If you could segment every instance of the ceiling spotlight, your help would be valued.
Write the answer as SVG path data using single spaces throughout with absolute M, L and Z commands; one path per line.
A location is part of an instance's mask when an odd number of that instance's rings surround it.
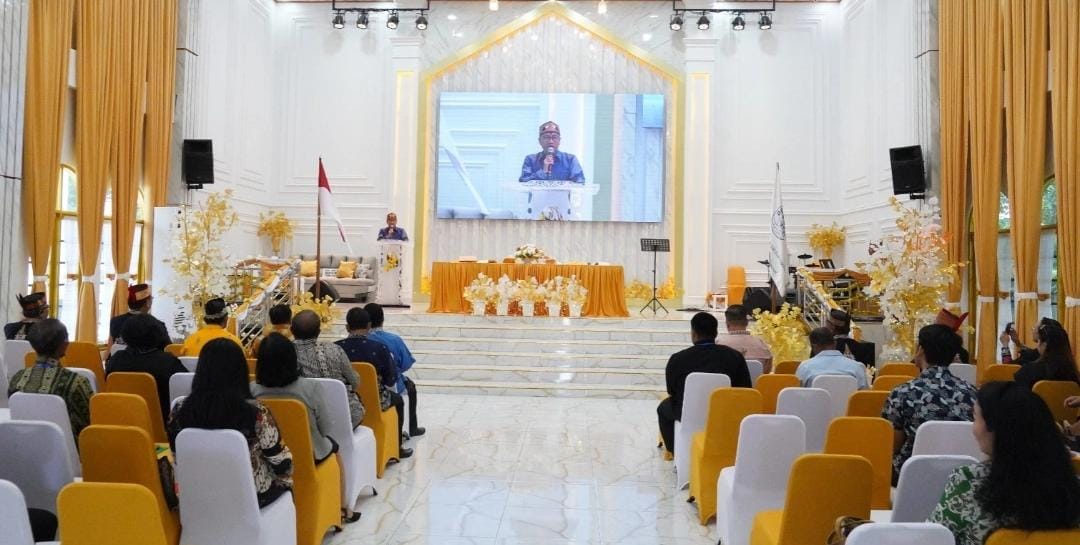
M 499 0 L 489 0 L 488 5 L 488 9 L 491 11 L 498 11 L 499 7 Z
M 597 13 L 602 15 L 607 13 L 607 5 L 606 0 L 599 0 L 597 8 Z
M 391 11 L 386 23 L 387 28 L 393 30 L 398 28 L 399 20 L 398 13 L 395 11 Z
M 762 12 L 761 16 L 759 20 L 759 28 L 762 30 L 768 30 L 772 28 L 772 20 L 767 12 Z
M 369 26 L 369 18 L 366 12 L 361 12 L 357 19 L 356 24 L 357 29 L 367 29 Z
M 745 29 L 745 22 L 743 18 L 741 13 L 737 13 L 735 17 L 732 22 L 732 28 L 736 31 L 740 31 Z
M 426 30 L 428 27 L 428 20 L 422 12 L 416 20 L 416 28 L 419 30 Z
M 697 22 L 697 26 L 699 30 L 708 30 L 710 27 L 710 21 L 706 15 L 703 12 Z
M 683 25 L 683 19 L 678 13 L 674 13 L 670 20 L 669 26 L 671 30 L 676 31 L 681 30 Z
M 339 12 L 334 17 L 332 21 L 333 27 L 336 29 L 343 29 L 345 25 L 344 20 L 343 14 Z

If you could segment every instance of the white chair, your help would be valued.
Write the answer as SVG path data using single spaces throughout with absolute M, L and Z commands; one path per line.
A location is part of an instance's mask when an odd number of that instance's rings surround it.
M 182 395 L 175 398 L 171 399 L 170 404 L 170 411 L 174 410 L 177 406 L 185 400 L 187 396 L 186 395 Z
M 2 356 L 0 356 L 0 409 L 6 409 L 8 406 L 8 401 L 9 379 L 3 363 Z
M 833 410 L 832 400 L 826 390 L 818 388 L 784 388 L 778 396 L 776 415 L 793 415 L 802 419 L 806 427 L 806 452 L 811 453 L 818 453 L 822 452 L 828 426 L 832 418 Z
M 762 375 L 764 371 L 764 367 L 761 361 L 755 360 L 746 360 L 747 366 L 749 373 L 751 382 L 751 386 L 756 385 L 757 378 Z
M 953 363 L 948 366 L 949 372 L 955 376 L 967 382 L 972 385 L 976 385 L 977 370 L 976 366 L 971 364 Z
M 750 415 L 743 419 L 740 429 L 735 465 L 722 470 L 718 479 L 717 490 L 717 517 L 716 522 L 720 542 L 724 545 L 748 545 L 754 517 L 759 511 L 783 509 L 790 470 L 794 460 L 805 452 L 805 425 L 800 418 L 790 415 Z
M 117 342 L 114 342 L 111 346 L 109 350 L 109 354 L 110 356 L 118 352 L 126 349 L 128 345 Z
M 352 429 L 346 386 L 339 379 L 315 378 L 320 388 L 321 396 L 330 415 L 329 435 L 339 444 L 345 485 L 342 487 L 343 503 L 353 509 L 362 490 L 369 486 L 375 494 L 376 472 L 376 445 L 374 433 L 369 427 L 362 426 Z
M 23 493 L 29 507 L 47 510 L 52 513 L 57 513 L 56 498 L 62 488 L 75 480 L 75 472 L 71 465 L 71 459 L 65 451 L 67 439 L 60 427 L 51 422 L 37 421 L 12 421 L 0 422 L 0 478 L 13 482 Z
M 832 405 L 832 418 L 845 416 L 849 397 L 858 390 L 858 382 L 854 377 L 847 375 L 820 375 L 813 378 L 811 385 L 814 388 L 820 388 L 825 390 L 829 393 Z
M 704 428 L 711 393 L 718 388 L 730 387 L 730 378 L 727 374 L 713 373 L 699 373 L 695 372 L 688 375 L 685 381 L 681 418 L 675 424 L 674 462 L 676 470 L 676 489 L 681 489 L 689 484 L 690 470 L 690 448 L 693 435 Z
M 408 433 L 411 428 L 410 419 L 410 413 L 409 409 L 410 403 L 410 398 L 407 391 L 401 393 L 403 410 L 402 411 L 402 429 L 406 437 L 410 434 Z
M 34 545 L 34 543 L 25 500 L 19 488 L 9 481 L 0 480 L 0 543 L 7 545 Z
M 7 367 L 6 372 L 9 379 L 15 375 L 20 370 L 25 368 L 25 353 L 35 352 L 27 340 L 4 340 L 3 359 Z
M 221 545 L 244 544 L 267 545 L 294 545 L 296 541 L 296 513 L 291 492 L 283 495 L 263 509 L 259 508 L 251 469 L 250 454 L 244 436 L 235 430 L 207 430 L 190 428 L 182 430 L 176 440 L 176 475 L 180 489 L 181 545 Z
M 71 426 L 70 417 L 64 399 L 56 395 L 17 392 L 10 399 L 11 420 L 16 421 L 42 421 L 54 423 L 63 431 L 66 451 L 71 463 L 75 476 L 81 476 L 81 463 Z
M 65 368 L 87 379 L 94 394 L 99 392 L 99 386 L 96 381 L 96 377 L 94 373 L 91 369 L 74 367 L 67 367 Z
M 194 376 L 194 373 L 175 373 L 170 377 L 169 384 L 170 403 L 178 398 L 190 395 Z
M 178 358 L 188 371 L 194 373 L 198 362 L 198 356 L 185 356 Z
M 969 456 L 941 455 L 916 455 L 905 461 L 901 469 L 894 499 L 892 510 L 873 511 L 871 518 L 878 522 L 908 523 L 926 521 L 940 499 L 948 479 L 954 470 L 961 466 L 976 464 L 978 460 Z
M 953 455 L 970 456 L 982 461 L 986 456 L 981 450 L 973 434 L 973 422 L 963 421 L 928 421 L 919 426 L 916 432 L 912 455 Z
M 955 539 L 950 530 L 940 524 L 928 523 L 875 523 L 862 525 L 853 530 L 846 540 L 846 545 L 955 545 Z

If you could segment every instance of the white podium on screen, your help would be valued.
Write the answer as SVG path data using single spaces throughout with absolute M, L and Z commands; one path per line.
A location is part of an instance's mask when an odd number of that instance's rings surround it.
M 580 183 L 564 180 L 539 180 L 527 182 L 516 182 L 504 184 L 504 188 L 512 191 L 527 193 L 529 198 L 524 212 L 521 216 L 530 219 L 539 219 L 561 221 L 582 221 L 590 219 L 582 215 L 585 203 L 585 197 L 593 198 L 599 191 L 600 187 L 594 184 L 586 183 Z
M 405 258 L 411 245 L 407 242 L 392 240 L 379 241 L 378 279 L 376 287 L 375 302 L 381 305 L 400 305 L 405 304 L 402 293 L 406 284 L 406 267 Z

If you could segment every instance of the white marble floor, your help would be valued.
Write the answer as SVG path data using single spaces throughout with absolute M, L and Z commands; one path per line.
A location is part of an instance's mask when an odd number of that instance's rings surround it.
M 421 396 L 420 419 L 429 433 L 408 443 L 416 450 L 413 458 L 389 467 L 379 485 L 379 496 L 361 498 L 362 519 L 327 541 L 330 545 L 409 544 L 470 545 L 607 545 L 706 545 L 716 543 L 714 526 L 699 526 L 694 505 L 685 503 L 686 491 L 676 492 L 671 463 L 662 461 L 656 448 L 656 400 L 440 395 Z

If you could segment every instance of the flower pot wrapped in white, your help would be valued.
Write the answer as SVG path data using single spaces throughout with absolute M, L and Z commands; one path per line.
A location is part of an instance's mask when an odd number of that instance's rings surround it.
M 472 314 L 481 316 L 485 315 L 487 303 L 497 298 L 497 292 L 495 283 L 487 276 L 481 272 L 476 279 L 471 282 L 469 286 L 464 289 L 464 297 L 472 306 Z

